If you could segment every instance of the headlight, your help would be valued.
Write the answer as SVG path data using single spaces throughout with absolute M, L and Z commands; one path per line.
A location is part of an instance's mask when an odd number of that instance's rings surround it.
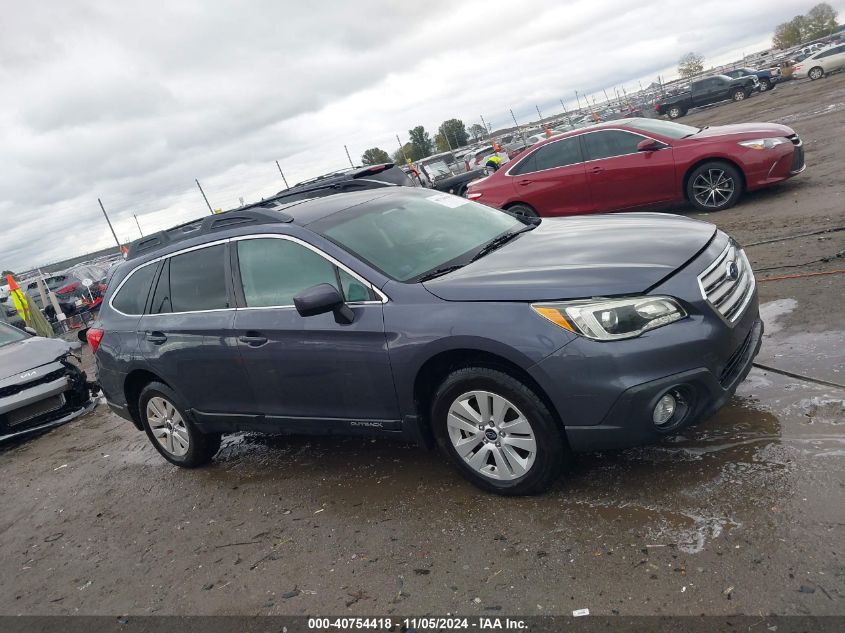
M 744 147 L 760 150 L 770 149 L 782 144 L 792 143 L 788 139 L 779 137 L 769 138 L 757 139 L 739 142 L 738 144 Z
M 591 339 L 603 341 L 623 339 L 636 337 L 647 331 L 685 318 L 687 314 L 677 301 L 668 297 L 652 296 L 643 296 L 620 299 L 600 299 L 555 303 L 531 304 L 532 309 L 540 315 L 563 328 Z

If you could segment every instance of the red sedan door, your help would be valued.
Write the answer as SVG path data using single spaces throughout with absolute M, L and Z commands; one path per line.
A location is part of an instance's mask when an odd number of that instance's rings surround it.
M 564 215 L 588 213 L 594 210 L 579 141 L 577 137 L 568 137 L 543 145 L 508 170 L 507 177 L 511 178 L 517 200 L 529 204 L 542 216 Z
M 581 135 L 587 176 L 593 204 L 598 212 L 613 211 L 669 202 L 676 198 L 678 190 L 672 146 L 663 143 L 658 143 L 658 149 L 651 151 L 637 151 L 637 144 L 649 138 L 629 131 L 614 129 L 605 129 Z

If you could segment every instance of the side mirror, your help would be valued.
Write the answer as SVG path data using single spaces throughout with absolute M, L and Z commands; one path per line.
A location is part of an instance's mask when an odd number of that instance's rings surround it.
M 342 296 L 335 286 L 326 283 L 313 286 L 302 291 L 294 297 L 294 304 L 299 314 L 304 317 L 308 317 L 333 312 L 337 324 L 351 324 L 354 319 L 354 312 L 345 302 Z
M 27 326 L 25 328 L 24 326 L 24 331 L 33 336 L 37 336 L 37 332 L 34 328 Z
M 637 152 L 648 152 L 657 151 L 660 147 L 661 144 L 657 141 L 653 139 L 644 139 L 638 143 L 637 148 Z

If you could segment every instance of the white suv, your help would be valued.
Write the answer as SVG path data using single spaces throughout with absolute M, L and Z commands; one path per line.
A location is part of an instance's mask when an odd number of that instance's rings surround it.
M 809 56 L 793 66 L 793 77 L 798 78 L 808 77 L 812 80 L 818 79 L 833 71 L 845 68 L 845 44 L 839 44 L 819 51 Z

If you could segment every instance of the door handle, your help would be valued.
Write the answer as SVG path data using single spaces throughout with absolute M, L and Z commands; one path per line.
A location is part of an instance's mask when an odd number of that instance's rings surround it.
M 522 186 L 526 186 L 531 184 L 534 182 L 531 180 L 522 180 L 517 183 Z
M 591 168 L 591 172 L 594 173 L 599 173 L 605 171 L 605 170 L 603 167 L 599 166 L 595 166 Z
M 268 337 L 263 336 L 256 332 L 249 332 L 245 335 L 238 336 L 239 341 L 246 344 L 251 347 L 259 347 L 264 344 L 268 342 Z
M 153 343 L 158 345 L 163 343 L 167 341 L 167 336 L 162 333 L 163 332 L 154 331 L 152 332 L 146 332 L 146 340 Z

